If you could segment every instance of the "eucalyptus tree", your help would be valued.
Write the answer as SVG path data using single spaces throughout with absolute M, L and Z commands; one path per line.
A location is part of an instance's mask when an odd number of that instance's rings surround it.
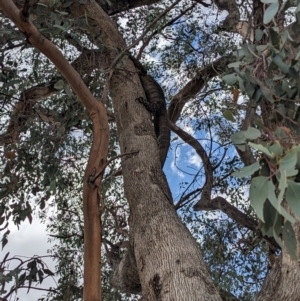
M 270 0 L 246 2 L 220 1 L 209 3 L 199 0 L 156 1 L 152 0 L 111 1 L 93 0 L 0 0 L 1 28 L 1 153 L 1 203 L 2 247 L 9 241 L 10 221 L 20 226 L 36 212 L 47 222 L 53 238 L 60 241 L 50 252 L 57 264 L 58 287 L 48 289 L 48 300 L 81 300 L 114 300 L 300 300 L 298 259 L 299 255 L 299 148 L 298 144 L 299 118 L 299 85 L 298 24 L 300 2 Z M 42 283 L 44 278 L 53 274 L 38 256 L 20 263 L 17 268 L 9 270 L 10 256 L 6 253 L 1 264 L 1 293 L 5 299 L 24 287 L 31 289 L 33 283 Z M 177 168 L 179 177 L 186 175 L 181 183 L 171 172 Z M 102 290 L 100 283 L 100 266 L 102 266 Z M 181 155 L 188 149 L 188 157 Z

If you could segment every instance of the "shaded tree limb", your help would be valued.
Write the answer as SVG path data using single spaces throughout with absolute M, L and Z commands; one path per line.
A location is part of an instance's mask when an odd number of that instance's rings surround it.
M 128 10 L 140 7 L 146 5 L 150 5 L 159 2 L 158 0 L 128 0 L 124 1 L 116 0 L 110 0 L 109 2 L 105 0 L 95 0 L 98 4 L 106 13 L 110 15 L 114 15 Z M 16 6 L 20 9 L 24 6 L 23 5 L 24 0 L 13 0 Z M 50 4 L 50 0 L 39 0 L 38 2 L 48 5 Z
M 191 197 L 195 198 L 196 196 L 197 195 L 201 193 L 202 189 L 198 188 L 185 195 L 179 200 L 175 206 L 174 206 L 176 210 L 182 207 L 187 200 Z
M 264 237 L 261 232 L 258 228 L 258 222 L 252 218 L 242 212 L 228 202 L 222 197 L 218 197 L 211 199 L 211 193 L 213 185 L 213 173 L 214 169 L 210 162 L 209 158 L 205 150 L 197 140 L 193 137 L 178 127 L 173 123 L 169 120 L 170 129 L 175 133 L 184 141 L 193 147 L 201 159 L 203 163 L 205 171 L 206 182 L 202 190 L 201 198 L 194 207 L 194 211 L 211 210 L 220 210 L 226 214 L 236 222 L 244 227 L 249 229 L 257 234 L 261 238 L 263 238 L 267 241 L 276 249 L 280 248 L 276 242 L 273 238 Z
M 158 0 L 129 0 L 125 1 L 115 0 L 110 0 L 109 2 L 105 0 L 96 0 L 96 1 L 106 13 L 110 15 L 114 15 L 118 13 L 136 8 L 146 5 L 150 5 L 159 2 Z
M 175 133 L 184 141 L 194 148 L 194 149 L 201 159 L 204 167 L 206 180 L 205 184 L 203 188 L 201 196 L 201 200 L 204 198 L 210 200 L 211 196 L 211 193 L 213 185 L 213 173 L 214 169 L 205 150 L 202 146 L 196 139 L 186 132 L 177 126 L 171 121 L 169 121 L 169 123 L 171 130 Z
M 223 289 L 219 289 L 220 295 L 223 301 L 239 301 L 232 293 Z
M 249 104 L 246 110 L 245 118 L 241 126 L 241 130 L 245 131 L 246 130 L 247 130 L 249 126 L 252 126 L 255 118 L 257 103 L 254 99 L 250 99 Z M 236 147 L 236 150 L 245 166 L 251 165 L 252 164 L 256 162 L 256 161 L 250 148 L 248 144 L 246 143 L 243 145 L 245 146 L 245 150 L 243 151 Z
M 26 122 L 29 117 L 34 113 L 32 109 L 36 102 L 45 97 L 51 96 L 58 92 L 54 87 L 56 80 L 54 79 L 47 83 L 39 84 L 26 90 L 21 94 L 20 99 L 16 104 L 8 125 L 6 132 L 0 136 L 0 145 L 16 144 L 19 140 L 19 135 L 23 126 Z
M 254 219 L 248 215 L 242 212 L 234 206 L 230 204 L 227 200 L 222 197 L 218 196 L 210 200 L 201 199 L 193 208 L 197 211 L 203 211 L 220 210 L 227 215 L 233 220 L 237 222 L 240 225 L 254 232 L 261 238 L 265 239 L 269 244 L 273 246 L 273 249 L 280 249 L 279 245 L 276 242 L 273 237 L 271 238 L 262 235 L 261 231 L 258 228 L 258 222 Z
M 174 124 L 178 119 L 184 106 L 191 98 L 195 97 L 197 93 L 199 93 L 204 86 L 208 81 L 226 71 L 228 64 L 236 60 L 235 56 L 231 55 L 229 56 L 222 57 L 207 65 L 200 69 L 197 75 L 184 86 L 177 94 L 172 97 L 170 105 L 168 109 L 168 114 L 169 118 Z
M 55 77 L 47 83 L 42 83 L 27 89 L 22 92 L 19 102 L 16 103 L 15 108 L 11 116 L 6 132 L 0 136 L 0 145 L 6 145 L 19 143 L 19 136 L 22 129 L 28 119 L 33 116 L 36 112 L 32 109 L 38 101 L 44 98 L 49 97 L 61 91 L 53 87 L 57 80 Z M 102 51 L 95 49 L 92 50 L 84 48 L 78 58 L 77 58 L 70 64 L 80 73 L 83 78 L 89 77 L 93 70 L 97 69 L 108 68 L 109 64 L 106 53 L 106 51 Z M 42 108 L 37 112 L 43 121 L 47 122 L 43 115 L 46 115 Z M 107 111 L 110 121 L 114 120 L 113 113 Z M 47 112 L 47 117 L 51 118 L 51 112 Z M 79 51 L 80 46 L 76 44 L 76 47 Z M 53 112 L 52 119 L 55 113 Z M 73 42 L 71 44 L 75 46 Z
M 260 238 L 264 238 L 270 244 L 273 246 L 273 249 L 280 249 L 274 238 L 264 237 L 261 232 L 258 228 L 258 222 L 252 218 L 242 212 L 228 202 L 222 197 L 218 197 L 211 199 L 211 194 L 213 183 L 213 173 L 214 169 L 210 162 L 205 150 L 197 140 L 193 137 L 178 127 L 173 123 L 169 120 L 170 129 L 174 132 L 184 141 L 193 147 L 201 159 L 203 163 L 205 171 L 206 181 L 202 191 L 201 198 L 194 207 L 194 210 L 198 211 L 205 210 L 220 210 L 226 214 L 235 221 L 242 226 L 251 230 L 257 234 Z M 244 126 L 246 126 L 250 119 L 250 117 L 245 119 Z

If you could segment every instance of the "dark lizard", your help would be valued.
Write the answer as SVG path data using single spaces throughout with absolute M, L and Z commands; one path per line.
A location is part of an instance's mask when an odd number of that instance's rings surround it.
M 154 128 L 159 146 L 159 152 L 162 168 L 165 162 L 170 144 L 170 129 L 168 125 L 168 119 L 167 114 L 166 103 L 163 91 L 160 86 L 155 80 L 152 76 L 148 75 L 145 69 L 142 65 L 138 60 L 131 56 L 130 57 L 135 65 L 140 71 L 140 79 L 145 92 L 146 98 L 140 97 L 136 99 L 146 107 L 146 108 L 153 116 Z

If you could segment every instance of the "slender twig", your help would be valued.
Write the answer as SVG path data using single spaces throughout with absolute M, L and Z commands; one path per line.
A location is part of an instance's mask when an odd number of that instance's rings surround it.
M 106 163 L 100 171 L 92 178 L 91 179 L 90 181 L 93 182 L 102 174 L 107 166 L 113 161 L 119 158 L 126 156 L 130 156 L 135 155 L 139 153 L 139 151 L 132 151 L 134 152 L 125 153 L 116 156 L 107 161 Z
M 139 38 L 134 41 L 131 45 L 127 46 L 113 62 L 111 66 L 111 70 L 112 69 L 120 62 L 123 57 L 128 51 L 139 43 L 158 21 L 162 18 L 174 7 L 182 0 L 177 0 L 170 6 L 165 10 L 149 24 Z
M 161 30 L 155 30 L 146 40 L 141 47 L 137 56 L 137 59 L 140 60 L 141 58 L 141 56 L 144 50 L 150 42 L 152 38 L 162 30 L 169 26 L 173 24 L 190 10 L 196 6 L 196 3 L 195 3 L 189 7 L 185 10 L 180 13 L 179 15 L 168 22 L 163 26 L 159 29 Z

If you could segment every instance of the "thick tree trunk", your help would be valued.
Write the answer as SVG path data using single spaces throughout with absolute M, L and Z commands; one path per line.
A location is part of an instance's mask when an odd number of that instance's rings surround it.
M 137 70 L 132 61 L 122 59 L 122 71 L 115 71 L 111 77 L 110 92 L 112 96 L 120 144 L 122 153 L 138 152 L 139 154 L 122 159 L 125 194 L 130 205 L 130 244 L 136 263 L 137 270 L 142 290 L 142 294 L 145 300 L 182 300 L 213 301 L 221 299 L 211 279 L 201 255 L 199 247 L 189 232 L 180 220 L 174 209 L 170 191 L 160 164 L 158 145 L 149 113 L 136 99 L 145 95 Z M 113 22 L 94 1 L 89 1 L 84 10 L 90 18 L 96 21 L 102 32 L 102 40 L 110 51 L 110 59 L 114 60 L 117 56 L 115 49 L 126 49 L 126 45 Z
M 296 235 L 297 241 L 297 256 L 298 260 L 292 260 L 287 252 L 284 247 L 281 256 L 277 260 L 275 264 L 272 268 L 265 281 L 261 291 L 258 295 L 256 301 L 272 301 L 276 300 L 285 301 L 300 301 L 300 269 L 299 265 L 300 245 L 300 224 L 298 221 L 293 227 Z
M 144 107 L 134 99 L 145 96 L 139 78 L 131 61 L 128 60 L 126 67 L 127 71 L 115 73 L 111 83 L 111 87 L 121 148 L 122 153 L 128 152 L 139 151 L 138 155 L 123 160 L 122 165 L 124 180 L 125 193 L 130 205 L 130 242 L 134 255 L 141 284 L 143 297 L 148 300 L 221 300 L 217 291 L 213 284 L 201 255 L 199 247 L 189 232 L 179 219 L 173 207 L 172 200 L 166 179 L 161 169 L 156 138 L 149 114 Z

